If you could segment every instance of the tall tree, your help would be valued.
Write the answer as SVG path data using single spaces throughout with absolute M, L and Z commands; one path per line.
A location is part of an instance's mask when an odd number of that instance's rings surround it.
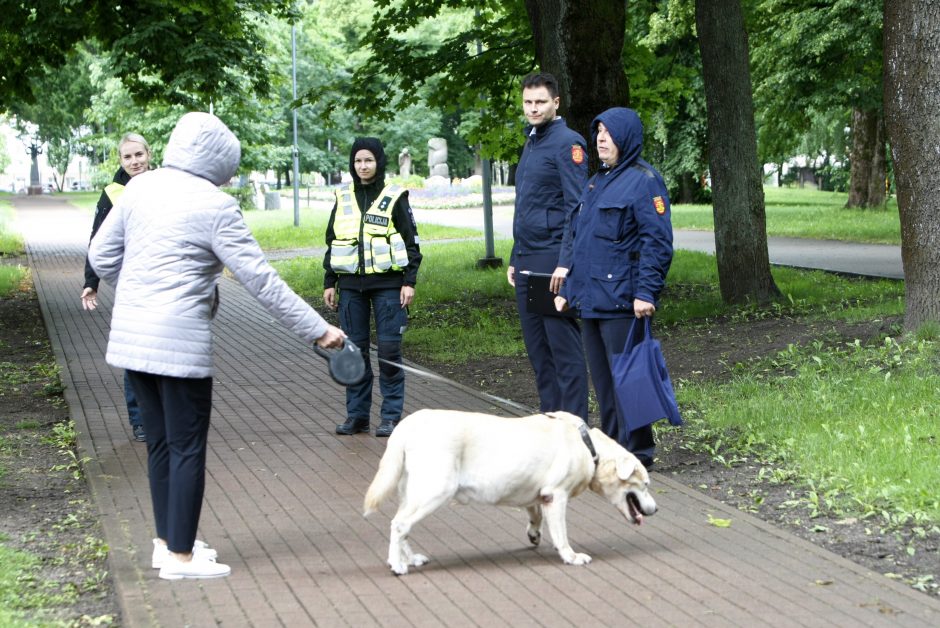
M 551 72 L 558 80 L 561 93 L 565 96 L 561 102 L 560 113 L 565 116 L 569 127 L 588 137 L 590 123 L 597 114 L 613 106 L 627 106 L 629 102 L 629 90 L 621 61 L 626 23 L 626 3 L 621 0 L 602 0 L 591 2 L 582 2 L 578 0 L 524 0 L 534 37 L 536 60 L 541 70 Z M 592 157 L 592 166 L 597 167 L 595 151 L 589 151 Z
M 707 154 L 707 120 L 700 57 L 696 38 L 694 0 L 674 0 L 664 3 L 653 0 L 633 0 L 629 5 L 627 36 L 624 58 L 630 60 L 624 64 L 630 88 L 631 106 L 639 112 L 644 124 L 644 156 L 657 165 L 669 188 L 670 198 L 674 204 L 710 202 L 710 193 L 704 185 L 708 169 Z
M 747 37 L 740 0 L 696 0 L 696 23 L 701 54 L 707 107 L 710 169 L 712 180 L 716 252 L 721 295 L 726 302 L 739 303 L 749 301 L 766 302 L 780 295 L 770 272 L 761 171 L 758 160 L 748 57 Z
M 885 147 L 881 106 L 882 50 L 882 0 L 758 0 L 755 5 L 753 50 L 755 97 L 760 115 L 759 126 L 761 145 L 767 159 L 773 161 L 789 156 L 813 123 L 813 117 L 836 111 L 854 112 L 842 122 L 851 129 L 849 207 L 873 207 L 882 205 L 885 197 Z
M 66 171 L 83 124 L 83 112 L 89 105 L 93 89 L 87 65 L 87 55 L 78 51 L 68 54 L 66 64 L 54 69 L 42 67 L 36 67 L 29 81 L 37 93 L 43 94 L 43 101 L 30 104 L 17 101 L 7 110 L 16 117 L 18 127 L 22 133 L 30 133 L 29 129 L 35 129 L 34 138 L 40 143 L 46 143 L 45 153 L 51 166 L 58 175 L 53 177 L 58 189 L 62 189 Z
M 906 308 L 905 327 L 912 331 L 928 321 L 940 321 L 940 160 L 937 156 L 940 151 L 940 4 L 932 0 L 885 0 L 884 23 L 885 27 L 884 106 L 897 184 L 902 243 L 901 247 L 906 289 Z
M 518 126 L 509 122 L 520 119 L 518 80 L 534 66 L 531 34 L 522 0 L 473 2 L 446 0 L 375 0 L 376 10 L 370 17 L 366 26 L 350 25 L 361 30 L 350 34 L 360 37 L 357 48 L 365 53 L 350 53 L 347 75 L 340 75 L 324 89 L 309 90 L 302 95 L 303 102 L 323 105 L 323 120 L 329 122 L 337 111 L 349 110 L 363 118 L 391 119 L 402 109 L 422 101 L 433 109 L 448 111 L 479 111 L 462 128 L 469 143 L 482 145 L 484 153 L 502 159 L 515 159 L 523 141 Z
M 17 100 L 31 102 L 45 95 L 35 92 L 30 79 L 38 67 L 60 68 L 75 46 L 87 38 L 95 39 L 110 51 L 114 74 L 122 78 L 135 97 L 146 99 L 160 98 L 168 101 L 205 104 L 236 87 L 240 77 L 231 75 L 233 68 L 248 76 L 254 89 L 264 93 L 268 87 L 268 72 L 263 43 L 255 29 L 257 16 L 272 13 L 282 17 L 294 14 L 292 0 L 139 0 L 135 2 L 52 0 L 25 2 L 18 0 L 0 0 L 0 31 L 4 40 L 0 50 L 0 110 Z

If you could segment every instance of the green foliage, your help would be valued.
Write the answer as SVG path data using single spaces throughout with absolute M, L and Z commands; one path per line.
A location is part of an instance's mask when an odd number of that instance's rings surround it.
M 23 282 L 29 275 L 28 268 L 18 265 L 13 266 L 7 265 L 0 265 L 0 297 L 6 297 L 22 289 Z
M 844 346 L 829 347 L 818 341 L 807 347 L 791 347 L 760 363 L 743 369 L 727 384 L 715 385 L 684 383 L 678 394 L 681 404 L 695 409 L 685 415 L 722 432 L 724 449 L 760 458 L 778 469 L 799 469 L 791 477 L 804 479 L 807 500 L 826 498 L 825 508 L 876 518 L 888 527 L 907 522 L 940 521 L 940 502 L 932 489 L 940 479 L 940 450 L 930 445 L 936 440 L 934 403 L 938 382 L 936 370 L 938 343 L 886 337 L 882 343 L 868 346 L 856 341 Z
M 659 169 L 666 182 L 672 199 L 704 201 L 704 189 L 700 184 L 708 170 L 706 117 L 704 87 L 695 29 L 694 1 L 690 0 L 671 0 L 667 3 L 646 1 L 631 3 L 628 15 L 627 40 L 622 61 L 630 83 L 631 105 L 640 114 L 644 124 L 644 157 Z M 683 198 L 683 184 L 694 199 Z
M 760 0 L 756 4 L 749 27 L 755 107 L 760 150 L 764 162 L 782 162 L 799 151 L 803 154 L 844 160 L 844 129 L 850 122 L 850 109 L 880 110 L 882 98 L 881 82 L 883 2 L 878 0 Z
M 336 76 L 325 90 L 304 92 L 302 101 L 324 106 L 322 118 L 329 121 L 337 111 L 350 110 L 360 116 L 389 120 L 408 107 L 422 101 L 435 110 L 464 112 L 479 111 L 479 121 L 460 125 L 461 133 L 470 145 L 482 144 L 485 155 L 513 158 L 522 141 L 515 122 L 518 118 L 517 79 L 533 68 L 534 49 L 524 6 L 521 2 L 502 3 L 489 0 L 471 8 L 462 3 L 409 0 L 398 3 L 381 0 L 376 3 L 378 10 L 364 23 L 356 23 L 347 33 L 352 49 L 363 48 L 369 56 L 353 66 L 352 74 Z M 477 41 L 482 51 L 477 53 Z
M 67 55 L 86 39 L 95 39 L 109 52 L 113 75 L 121 77 L 137 99 L 180 102 L 192 107 L 223 99 L 227 93 L 240 88 L 240 77 L 245 76 L 253 90 L 263 93 L 270 87 L 263 43 L 256 30 L 256 16 L 273 13 L 282 17 L 293 15 L 293 3 L 285 0 L 242 0 L 167 2 L 159 0 L 144 0 L 129 5 L 100 0 L 92 0 L 79 6 L 68 0 L 42 3 L 6 2 L 0 17 L 0 26 L 5 38 L 0 59 L 0 103 L 41 101 L 44 95 L 35 91 L 30 79 L 37 67 L 57 68 L 64 65 Z
M 31 595 L 24 595 L 24 587 L 22 583 L 32 581 L 32 574 L 39 562 L 38 558 L 29 554 L 17 551 L 0 544 L 0 621 L 4 626 L 19 627 L 25 627 L 31 625 L 27 620 L 27 615 L 24 611 L 30 607 Z
M 250 186 L 239 186 L 241 187 L 227 188 L 223 188 L 223 191 L 232 196 L 238 201 L 239 207 L 242 212 L 250 211 L 256 209 L 254 189 Z
M 86 55 L 75 52 L 66 56 L 62 66 L 56 68 L 36 67 L 30 77 L 31 89 L 42 98 L 35 102 L 14 101 L 6 106 L 8 111 L 15 116 L 17 127 L 22 135 L 30 138 L 40 144 L 46 143 L 45 151 L 49 164 L 58 173 L 56 184 L 60 192 L 69 161 L 77 146 L 79 130 L 84 123 L 82 113 L 89 104 L 92 90 Z

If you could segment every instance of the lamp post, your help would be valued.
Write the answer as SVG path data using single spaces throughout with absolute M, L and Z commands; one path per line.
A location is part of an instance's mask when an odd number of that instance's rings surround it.
M 492 172 L 490 158 L 481 157 L 482 165 L 482 183 L 485 253 L 485 257 L 477 260 L 476 268 L 495 268 L 502 267 L 503 259 L 495 256 L 494 232 L 492 200 Z M 477 52 L 478 56 L 482 55 L 482 42 L 477 39 Z M 480 17 L 480 12 L 477 8 L 476 17 Z
M 297 119 L 297 111 L 296 106 L 292 106 L 293 140 L 292 149 L 293 171 L 293 190 L 294 226 L 298 227 L 300 223 L 299 200 L 299 153 Z M 292 96 L 294 102 L 297 98 L 296 57 L 296 25 L 292 22 L 291 31 L 292 75 Z

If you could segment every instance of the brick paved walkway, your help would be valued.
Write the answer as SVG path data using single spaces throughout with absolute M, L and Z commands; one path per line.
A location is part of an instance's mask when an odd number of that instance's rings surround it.
M 593 493 L 574 500 L 568 516 L 572 546 L 594 556 L 590 567 L 564 567 L 548 542 L 531 550 L 525 536 L 525 514 L 511 509 L 455 506 L 441 509 L 417 527 L 412 544 L 431 557 L 431 564 L 399 579 L 384 566 L 391 507 L 366 520 L 361 515 L 362 498 L 386 442 L 368 435 L 338 438 L 332 428 L 343 416 L 343 395 L 312 351 L 279 327 L 229 278 L 222 282 L 222 306 L 215 327 L 217 341 L 214 410 L 209 439 L 207 491 L 200 533 L 234 569 L 230 578 L 206 581 L 161 582 L 149 565 L 152 531 L 144 445 L 132 442 L 124 408 L 120 373 L 103 362 L 112 293 L 104 284 L 98 312 L 83 312 L 79 303 L 82 262 L 91 217 L 52 196 L 15 201 L 47 327 L 61 370 L 71 414 L 77 425 L 81 455 L 90 457 L 86 472 L 111 550 L 111 565 L 126 626 L 557 626 L 574 625 L 607 626 L 940 626 L 940 602 L 854 564 L 654 473 L 653 482 L 660 512 L 637 530 Z M 429 407 L 519 413 L 461 385 L 409 378 L 406 411 Z M 708 525 L 708 515 L 734 520 L 729 529 Z

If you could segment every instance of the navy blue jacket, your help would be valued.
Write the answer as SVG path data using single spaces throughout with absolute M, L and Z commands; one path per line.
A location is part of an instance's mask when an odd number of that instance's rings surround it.
M 612 168 L 604 167 L 589 181 L 571 225 L 573 241 L 573 264 L 560 294 L 567 298 L 571 307 L 579 308 L 581 318 L 619 318 L 633 316 L 633 298 L 656 304 L 670 266 L 673 254 L 673 240 L 668 193 L 661 175 L 649 164 L 640 158 L 643 138 L 642 125 L 634 110 L 613 107 L 596 117 L 591 126 L 596 141 L 597 125 L 603 121 L 619 151 L 618 163 Z
M 581 135 L 569 129 L 561 117 L 536 128 L 533 135 L 531 126 L 526 127 L 527 140 L 515 174 L 516 195 L 513 228 L 514 243 L 510 264 L 515 265 L 516 256 L 550 253 L 557 257 L 557 266 L 570 267 L 570 241 L 565 242 L 566 227 L 576 207 L 587 177 L 587 158 L 585 141 Z M 544 270 L 548 273 L 554 270 L 554 266 Z

